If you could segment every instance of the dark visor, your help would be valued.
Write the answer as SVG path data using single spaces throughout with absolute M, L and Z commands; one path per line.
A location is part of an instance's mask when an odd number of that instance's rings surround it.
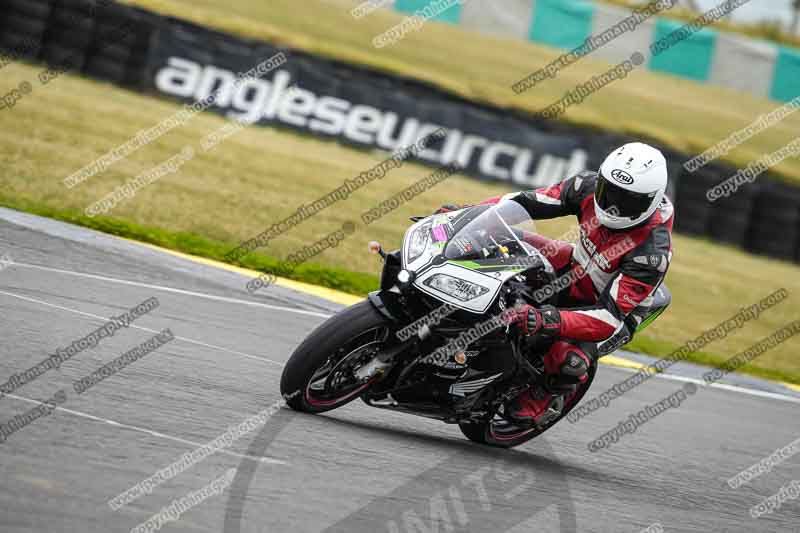
M 635 219 L 642 215 L 650 206 L 655 195 L 654 193 L 637 193 L 626 190 L 612 183 L 601 174 L 599 177 L 595 193 L 595 197 L 600 208 L 612 215 L 618 217 Z

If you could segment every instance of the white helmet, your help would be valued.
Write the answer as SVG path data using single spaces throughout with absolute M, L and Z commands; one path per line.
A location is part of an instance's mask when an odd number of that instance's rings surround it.
M 601 166 L 594 199 L 597 217 L 601 225 L 611 229 L 625 229 L 636 225 L 648 219 L 658 207 L 664 195 L 668 179 L 666 161 L 662 153 L 654 147 L 641 143 L 629 143 L 612 152 L 605 160 Z

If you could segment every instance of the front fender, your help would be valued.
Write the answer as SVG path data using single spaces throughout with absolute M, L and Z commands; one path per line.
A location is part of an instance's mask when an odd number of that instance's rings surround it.
M 385 290 L 370 292 L 367 299 L 375 308 L 378 312 L 391 321 L 395 323 L 402 322 L 404 314 L 398 300 L 397 295 Z
M 388 310 L 385 304 L 381 295 L 382 291 L 373 291 L 368 294 L 368 300 L 375 308 L 379 313 L 390 320 L 396 322 L 397 318 Z

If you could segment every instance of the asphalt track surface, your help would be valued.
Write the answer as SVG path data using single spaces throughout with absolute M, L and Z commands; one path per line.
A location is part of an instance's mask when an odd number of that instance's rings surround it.
M 281 410 L 257 429 L 117 511 L 110 509 L 108 500 L 279 400 L 278 384 L 283 364 L 297 344 L 338 306 L 276 286 L 251 297 L 243 288 L 247 278 L 89 231 L 3 210 L 0 214 L 0 250 L 16 262 L 0 272 L 0 383 L 102 325 L 107 317 L 118 314 L 155 295 L 161 306 L 121 331 L 0 399 L 0 424 L 65 390 L 66 400 L 58 409 L 12 434 L 0 446 L 0 532 L 126 532 L 231 469 L 238 469 L 230 487 L 186 511 L 179 519 L 160 528 L 168 532 L 404 532 L 409 531 L 532 532 L 637 532 L 655 523 L 668 532 L 751 531 L 800 532 L 800 500 L 788 500 L 774 512 L 754 520 L 748 510 L 800 475 L 800 453 L 744 486 L 731 490 L 725 480 L 800 437 L 800 403 L 702 387 L 678 408 L 667 411 L 607 449 L 590 454 L 586 445 L 629 415 L 687 385 L 677 380 L 655 378 L 576 424 L 563 421 L 544 436 L 510 451 L 472 445 L 455 427 L 420 417 L 372 409 L 358 401 L 321 417 Z M 165 328 L 170 328 L 177 338 L 78 396 L 71 384 Z M 625 370 L 602 366 L 594 390 L 600 391 L 630 375 Z

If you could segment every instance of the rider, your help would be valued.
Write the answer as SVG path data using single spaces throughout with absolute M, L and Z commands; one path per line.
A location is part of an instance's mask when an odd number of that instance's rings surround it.
M 599 353 L 598 346 L 617 338 L 616 346 L 628 341 L 631 333 L 641 321 L 654 316 L 665 308 L 669 297 L 659 287 L 665 278 L 672 256 L 671 236 L 674 208 L 665 194 L 668 178 L 665 158 L 659 150 L 643 143 L 629 143 L 615 150 L 605 159 L 598 172 L 585 171 L 551 187 L 507 195 L 486 200 L 483 205 L 510 199 L 522 205 L 534 219 L 547 219 L 570 215 L 576 215 L 580 224 L 580 237 L 575 245 L 537 237 L 538 248 L 548 257 L 558 276 L 571 275 L 569 286 L 556 296 L 557 307 L 550 305 L 535 306 L 526 304 L 518 308 L 515 322 L 525 334 L 536 340 L 546 340 L 551 344 L 544 358 L 546 378 L 544 389 L 527 389 L 510 405 L 509 414 L 517 421 L 541 425 L 559 415 L 576 394 L 578 383 L 586 382 L 591 361 Z M 660 308 L 655 312 L 653 303 L 656 290 L 660 295 Z

